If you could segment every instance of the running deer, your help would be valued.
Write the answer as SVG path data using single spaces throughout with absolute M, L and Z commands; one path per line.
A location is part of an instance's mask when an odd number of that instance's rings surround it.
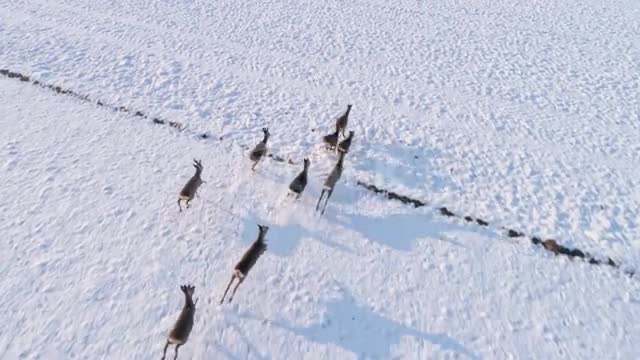
M 236 265 L 232 274 L 231 280 L 225 290 L 222 298 L 219 304 L 223 303 L 229 289 L 236 278 L 237 282 L 227 302 L 231 302 L 238 288 L 262 254 L 264 253 L 267 247 L 265 240 L 265 237 L 269 228 L 268 226 L 258 224 L 259 232 L 258 237 L 248 250 L 244 254 L 241 259 Z
M 336 121 L 336 131 L 341 131 L 344 138 L 346 127 L 347 127 L 349 114 L 352 107 L 352 106 L 353 105 L 349 104 L 345 113 L 338 117 Z
M 253 161 L 252 170 L 254 170 L 259 161 L 263 159 L 267 151 L 267 142 L 270 135 L 268 128 L 263 128 L 263 140 L 255 146 L 253 150 L 250 153 L 250 160 Z
M 173 328 L 169 334 L 163 352 L 162 360 L 165 359 L 168 346 L 171 344 L 175 344 L 175 351 L 174 360 L 177 360 L 179 348 L 187 342 L 194 323 L 194 317 L 197 301 L 197 299 L 193 301 L 193 294 L 196 287 L 189 285 L 181 285 L 181 289 L 185 296 L 185 303 L 181 312 Z
M 349 136 L 345 139 L 339 143 L 337 150 L 339 152 L 347 154 L 351 145 L 354 134 L 354 131 L 349 131 Z
M 195 160 L 193 165 L 196 169 L 195 173 L 185 185 L 179 194 L 178 203 L 181 212 L 182 212 L 181 201 L 185 201 L 186 208 L 190 208 L 190 201 L 194 198 L 199 187 L 203 182 L 201 178 L 201 174 L 203 168 L 200 160 Z
M 330 134 L 323 137 L 323 141 L 325 145 L 326 149 L 330 150 L 335 149 L 339 138 L 339 131 L 338 128 L 335 132 Z
M 308 171 L 310 163 L 309 159 L 305 157 L 304 162 L 304 167 L 301 173 L 300 172 L 289 185 L 289 189 L 291 192 L 289 195 L 292 193 L 296 194 L 296 200 L 300 197 L 306 186 L 308 181 Z
M 331 196 L 336 184 L 340 178 L 343 170 L 343 162 L 345 154 L 346 153 L 340 152 L 338 161 L 324 183 L 323 189 L 320 197 L 317 203 L 316 207 L 316 211 L 318 211 L 320 206 L 321 201 L 327 192 L 327 196 L 321 211 L 321 215 L 323 215 L 330 197 Z

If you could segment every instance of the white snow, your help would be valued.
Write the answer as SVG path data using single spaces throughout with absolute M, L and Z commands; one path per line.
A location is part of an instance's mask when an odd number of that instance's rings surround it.
M 611 258 L 629 268 L 640 268 L 640 2 L 629 0 L 607 3 L 571 0 L 559 3 L 534 1 L 330 1 L 319 2 L 154 1 L 0 0 L 0 66 L 102 100 L 188 125 L 183 132 L 0 76 L 0 229 L 3 250 L 0 255 L 0 359 L 158 359 L 169 330 L 183 305 L 179 284 L 192 283 L 199 298 L 194 329 L 178 359 L 241 359 L 640 358 L 640 283 L 619 270 L 554 256 L 522 239 L 507 239 L 499 226 L 512 228 Z M 323 150 L 319 141 L 348 103 L 354 104 L 348 127 L 357 132 L 342 177 L 322 219 L 313 210 L 324 179 L 337 158 Z M 232 305 L 217 304 L 236 262 L 257 235 L 257 223 L 269 224 L 268 249 L 239 289 Z M 178 214 L 177 193 L 193 172 L 192 158 L 202 159 L 204 184 L 189 210 Z M 271 130 L 270 149 L 297 165 L 266 160 L 252 173 L 245 149 L 259 142 L 264 125 Z M 355 184 L 358 179 L 427 201 L 430 206 L 416 209 L 376 196 Z M 310 182 L 300 203 L 286 198 L 286 186 L 301 169 L 302 157 L 311 158 Z M 439 216 L 434 209 L 441 206 L 490 221 L 488 229 Z M 205 131 L 212 136 L 205 141 L 196 137 Z

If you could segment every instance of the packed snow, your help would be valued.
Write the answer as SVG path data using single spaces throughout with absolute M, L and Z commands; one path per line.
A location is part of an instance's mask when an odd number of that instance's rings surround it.
M 192 336 L 180 350 L 179 359 L 367 359 L 640 358 L 640 282 L 619 269 L 553 255 L 525 240 L 505 237 L 502 226 L 611 258 L 626 269 L 640 269 L 640 2 L 628 0 L 604 4 L 593 1 L 395 1 L 253 2 L 185 0 L 156 1 L 0 0 L 0 69 L 10 69 L 98 100 L 185 124 L 182 131 L 9 78 L 0 76 L 0 232 L 3 244 L 0 259 L 0 359 L 159 359 L 169 331 L 183 306 L 182 284 L 193 284 L 198 299 Z M 320 142 L 351 103 L 348 130 L 355 130 L 354 141 L 324 217 L 314 211 L 324 180 L 338 158 Z M 237 261 L 258 235 L 258 224 L 269 225 L 266 250 L 240 287 L 232 303 L 218 303 Z M 204 181 L 189 209 L 178 212 L 178 192 L 194 173 L 193 159 L 202 159 Z M 357 185 L 360 180 L 423 200 L 430 205 L 417 209 L 376 195 Z M 247 151 L 262 139 L 262 127 L 270 128 L 269 150 L 286 161 L 262 160 L 253 172 Z M 308 185 L 299 201 L 287 196 L 287 185 L 301 170 L 303 157 L 311 160 Z M 438 215 L 439 206 L 490 221 L 487 228 Z

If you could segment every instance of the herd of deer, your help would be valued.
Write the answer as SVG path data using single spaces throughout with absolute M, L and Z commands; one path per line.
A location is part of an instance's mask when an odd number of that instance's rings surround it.
M 338 160 L 323 184 L 323 189 L 316 205 L 316 210 L 323 214 L 336 184 L 342 175 L 344 156 L 349 151 L 355 131 L 349 131 L 349 135 L 345 137 L 345 132 L 352 105 L 348 105 L 347 110 L 336 119 L 335 132 L 323 137 L 325 148 L 338 152 Z M 195 311 L 197 300 L 192 299 L 195 287 L 190 285 L 181 285 L 181 289 L 185 296 L 185 302 L 182 310 L 167 338 L 163 353 L 162 360 L 166 357 L 167 348 L 171 344 L 175 345 L 175 351 L 174 360 L 178 357 L 178 349 L 186 343 L 193 327 Z M 238 280 L 228 299 L 231 302 L 237 290 L 259 258 L 267 249 L 265 238 L 269 227 L 258 224 L 259 232 L 258 237 L 235 266 L 230 280 L 219 303 L 223 303 L 232 284 L 236 280 Z M 181 213 L 183 211 L 181 203 L 185 203 L 186 208 L 190 208 L 190 203 L 194 198 L 199 187 L 204 182 L 201 177 L 203 167 L 200 160 L 194 160 L 195 174 L 190 178 L 181 191 L 178 198 L 178 205 Z M 308 171 L 310 163 L 309 159 L 305 158 L 302 171 L 290 183 L 288 196 L 295 196 L 296 201 L 301 196 L 307 185 Z M 263 128 L 263 140 L 255 146 L 249 154 L 253 171 L 267 153 L 267 144 L 270 134 L 267 128 Z M 321 200 L 325 199 L 323 206 L 321 208 Z M 344 139 L 339 142 L 341 133 Z

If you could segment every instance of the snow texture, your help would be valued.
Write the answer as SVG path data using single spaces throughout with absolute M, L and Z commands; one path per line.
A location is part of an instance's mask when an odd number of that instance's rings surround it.
M 640 265 L 640 2 L 628 0 L 604 4 L 593 1 L 394 1 L 255 2 L 184 0 L 153 1 L 1 0 L 0 5 L 0 66 L 99 100 L 188 126 L 181 131 L 0 76 L 0 227 L 3 249 L 0 259 L 0 359 L 157 359 L 184 300 L 178 285 L 191 282 L 199 299 L 193 332 L 179 359 L 471 359 L 640 358 L 640 282 L 614 269 L 559 257 L 497 231 L 501 225 L 606 256 L 635 269 Z M 356 134 L 341 178 L 322 218 L 313 211 L 322 183 L 337 159 L 320 144 L 348 103 L 353 105 L 348 124 Z M 268 248 L 239 289 L 232 304 L 217 305 L 235 264 L 258 234 L 257 223 L 269 225 Z M 190 209 L 178 213 L 177 194 L 193 173 L 192 159 L 202 159 L 204 182 Z M 262 139 L 262 127 L 270 127 L 269 149 L 297 165 L 265 160 L 252 173 L 247 151 Z M 414 208 L 376 196 L 356 183 L 361 180 L 429 202 L 430 207 Z M 302 157 L 310 157 L 309 185 L 298 203 L 286 197 L 287 186 L 300 170 Z M 491 221 L 489 228 L 438 215 L 438 206 Z

